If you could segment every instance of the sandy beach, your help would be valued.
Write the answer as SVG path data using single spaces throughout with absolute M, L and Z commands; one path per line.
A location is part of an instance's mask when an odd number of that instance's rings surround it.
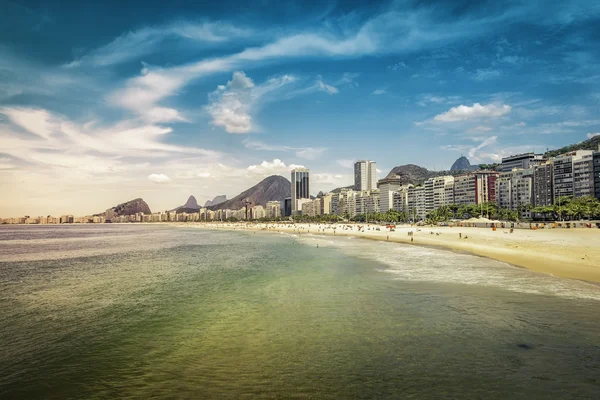
M 437 246 L 457 251 L 462 251 L 494 259 L 542 273 L 568 278 L 600 283 L 600 229 L 544 229 L 540 230 L 516 229 L 511 234 L 509 229 L 502 229 L 458 227 L 423 227 L 397 226 L 394 231 L 378 225 L 360 224 L 315 224 L 239 223 L 202 223 L 193 225 L 205 229 L 217 229 L 240 230 L 345 236 L 354 236 L 367 239 L 425 246 Z

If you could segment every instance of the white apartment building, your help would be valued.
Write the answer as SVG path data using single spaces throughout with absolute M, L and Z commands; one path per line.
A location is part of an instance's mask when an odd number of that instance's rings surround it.
M 593 151 L 589 150 L 579 150 L 572 152 L 557 156 L 552 159 L 553 165 L 553 175 L 554 197 L 555 203 L 560 197 L 574 196 L 575 192 L 574 165 L 577 164 L 578 170 L 577 182 L 578 194 L 586 193 L 585 186 L 588 180 L 587 173 L 583 171 L 589 167 L 587 162 L 578 163 L 587 156 L 592 156 L 590 165 L 592 165 L 592 180 L 593 178 Z
M 427 213 L 426 211 L 425 198 L 425 186 L 413 186 L 408 188 L 408 215 L 411 220 L 416 221 L 420 220 L 424 220 Z
M 266 218 L 267 216 L 267 212 L 265 208 L 261 205 L 257 205 L 252 207 L 252 219 L 257 219 Z
M 393 192 L 393 210 L 400 212 L 404 212 L 407 215 L 409 215 L 409 203 L 408 199 L 409 193 L 409 189 L 414 185 L 406 185 L 402 186 Z
M 454 176 L 441 176 L 439 177 L 432 178 L 433 184 L 433 209 L 437 209 L 443 206 L 446 206 L 454 203 Z
M 402 184 L 401 176 L 396 175 L 391 177 L 385 178 L 378 181 L 378 186 L 380 193 L 379 199 L 380 203 L 380 212 L 384 213 L 388 211 L 393 208 L 394 197 L 394 193 L 401 188 Z
M 529 153 L 525 153 L 502 158 L 501 164 L 498 168 L 498 172 L 509 172 L 515 169 L 529 169 L 543 162 L 543 155 L 531 152 Z
M 509 209 L 513 211 L 520 211 L 520 218 L 531 218 L 530 211 L 525 210 L 522 206 L 533 204 L 534 198 L 533 194 L 534 190 L 534 186 L 533 182 L 534 176 L 534 169 L 518 169 L 516 168 L 511 171 L 501 173 L 495 182 L 496 205 L 501 208 Z
M 592 154 L 588 154 L 579 159 L 573 161 L 573 193 L 574 197 L 590 196 L 594 196 L 594 156 L 592 151 Z
M 268 201 L 266 205 L 266 216 L 269 218 L 273 219 L 281 217 L 281 203 L 278 201 Z
M 323 195 L 321 198 L 321 213 L 322 215 L 326 215 L 333 214 L 332 209 L 332 201 L 333 195 L 328 193 L 328 194 Z
M 368 160 L 359 160 L 354 165 L 354 169 L 355 185 L 354 190 L 359 191 L 369 191 L 373 190 L 377 188 L 377 173 L 376 162 Z

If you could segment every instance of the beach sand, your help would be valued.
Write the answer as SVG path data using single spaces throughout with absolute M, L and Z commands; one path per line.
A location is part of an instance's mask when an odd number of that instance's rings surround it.
M 426 246 L 436 246 L 487 257 L 542 273 L 568 278 L 600 283 L 600 229 L 579 228 L 575 229 L 543 229 L 539 230 L 515 229 L 512 234 L 508 228 L 494 231 L 490 228 L 444 227 L 422 227 L 398 226 L 393 233 L 383 226 L 368 224 L 307 224 L 247 223 L 198 223 L 193 226 L 210 229 L 262 231 L 343 236 L 353 236 L 368 239 Z

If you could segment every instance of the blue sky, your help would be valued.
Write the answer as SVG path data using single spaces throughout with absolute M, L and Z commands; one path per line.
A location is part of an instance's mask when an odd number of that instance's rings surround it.
M 446 169 L 463 153 L 474 163 L 493 162 L 513 153 L 544 150 L 583 140 L 600 132 L 600 3 L 592 1 L 446 1 L 338 2 L 228 1 L 199 3 L 190 1 L 98 2 L 3 1 L 0 16 L 0 192 L 0 215 L 93 213 L 134 197 L 143 197 L 155 211 L 176 207 L 192 193 L 202 202 L 218 194 L 233 196 L 272 173 L 287 176 L 294 165 L 310 167 L 314 192 L 352 184 L 352 161 L 364 158 L 376 160 L 382 178 L 393 166 L 412 163 L 432 169 Z

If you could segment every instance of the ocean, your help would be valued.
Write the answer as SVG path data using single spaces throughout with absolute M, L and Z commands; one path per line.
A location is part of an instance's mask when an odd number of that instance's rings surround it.
M 437 249 L 349 238 L 210 230 L 162 225 L 106 225 L 68 226 L 0 226 L 0 398 L 5 399 L 288 399 L 431 399 L 450 398 L 505 399 L 568 398 L 597 399 L 600 392 L 600 286 L 539 274 L 489 259 Z

